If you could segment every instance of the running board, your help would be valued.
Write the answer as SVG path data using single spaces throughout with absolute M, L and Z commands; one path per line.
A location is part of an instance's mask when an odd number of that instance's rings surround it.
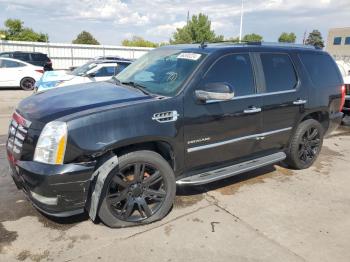
M 199 185 L 209 183 L 246 172 L 284 160 L 286 158 L 286 154 L 283 152 L 279 152 L 270 155 L 258 158 L 230 166 L 199 174 L 184 178 L 183 178 L 175 182 L 179 185 Z

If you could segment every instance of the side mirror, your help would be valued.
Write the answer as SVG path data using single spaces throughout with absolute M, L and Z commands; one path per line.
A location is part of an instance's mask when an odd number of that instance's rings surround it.
M 209 83 L 204 86 L 204 90 L 196 90 L 195 93 L 196 97 L 199 101 L 206 102 L 210 101 L 211 100 L 225 101 L 230 100 L 234 97 L 234 92 L 230 85 L 226 83 Z
M 90 78 L 94 78 L 96 75 L 97 74 L 93 72 L 91 73 L 90 73 L 83 75 Z

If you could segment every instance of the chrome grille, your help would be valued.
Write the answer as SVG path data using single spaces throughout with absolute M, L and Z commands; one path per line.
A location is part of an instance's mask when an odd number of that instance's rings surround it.
M 24 141 L 27 135 L 28 129 L 29 128 L 23 125 L 23 124 L 30 123 L 29 121 L 26 122 L 23 118 L 22 124 L 16 121 L 20 117 L 17 113 L 17 116 L 12 119 L 9 129 L 7 145 L 7 149 L 11 152 L 16 159 L 20 159 L 22 151 Z

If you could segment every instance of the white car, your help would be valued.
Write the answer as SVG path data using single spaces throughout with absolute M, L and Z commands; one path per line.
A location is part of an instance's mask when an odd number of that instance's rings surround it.
M 37 82 L 36 87 L 36 92 L 41 92 L 49 90 L 53 88 L 61 87 L 66 86 L 77 84 L 110 80 L 111 78 L 119 73 L 129 65 L 132 62 L 128 60 L 112 60 L 95 60 L 87 63 L 82 66 L 77 68 L 70 72 L 62 71 L 50 71 L 46 72 L 41 79 Z
M 24 90 L 31 90 L 34 88 L 35 82 L 39 80 L 42 76 L 44 72 L 43 67 L 35 66 L 31 64 L 16 59 L 6 58 L 0 57 L 0 87 L 20 87 Z

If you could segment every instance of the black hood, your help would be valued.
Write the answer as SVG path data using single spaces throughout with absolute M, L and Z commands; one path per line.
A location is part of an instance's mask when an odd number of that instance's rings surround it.
M 48 122 L 63 116 L 84 110 L 109 105 L 135 101 L 145 99 L 149 99 L 151 97 L 136 89 L 129 87 L 119 86 L 112 82 L 97 82 L 95 83 L 91 83 L 57 88 L 46 92 L 35 94 L 21 101 L 17 108 L 17 112 L 30 121 L 38 121 L 42 123 Z

